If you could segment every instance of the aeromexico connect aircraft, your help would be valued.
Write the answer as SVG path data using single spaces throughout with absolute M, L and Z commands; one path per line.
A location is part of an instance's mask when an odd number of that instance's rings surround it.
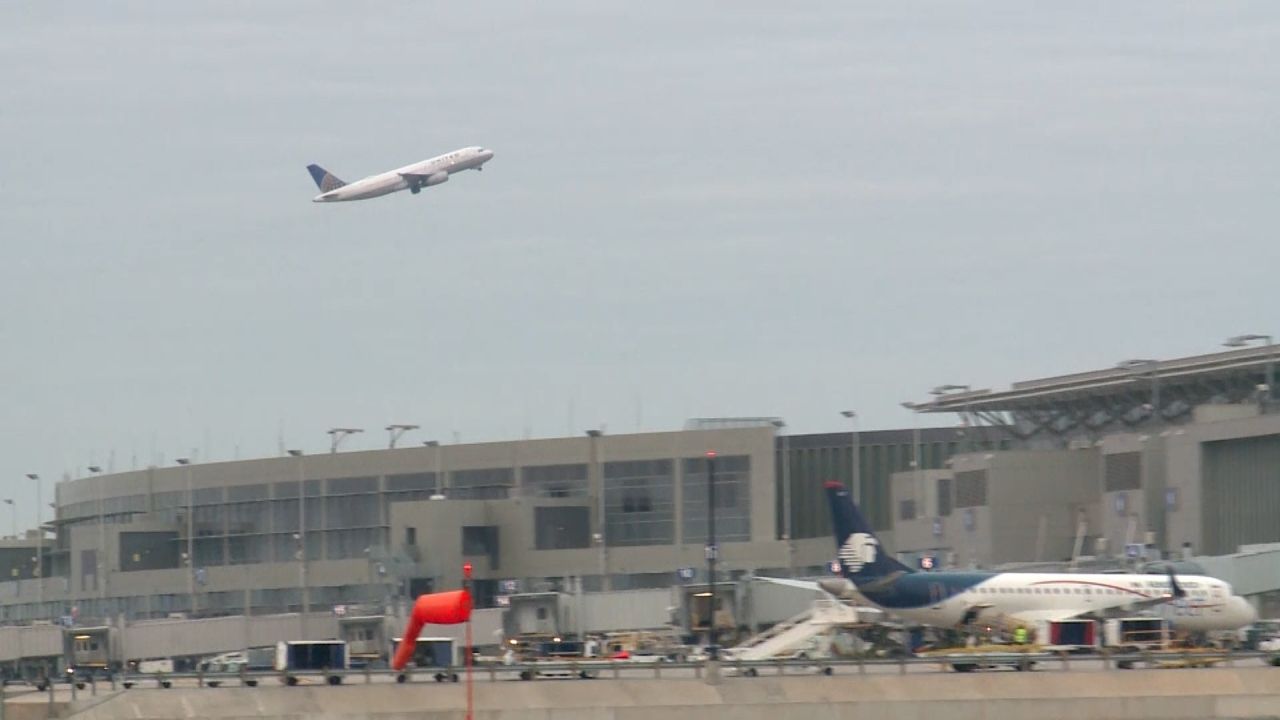
M 482 166 L 495 155 L 492 150 L 477 146 L 457 150 L 393 170 L 375 175 L 347 184 L 318 165 L 312 163 L 307 168 L 321 192 L 312 202 L 329 202 L 359 200 L 377 197 L 406 189 L 416 194 L 423 188 L 447 182 L 451 174 L 469 169 L 482 170 Z
M 1235 596 L 1229 583 L 1207 576 L 1130 574 L 946 572 L 916 572 L 889 556 L 854 504 L 849 491 L 840 483 L 825 483 L 832 514 L 841 578 L 811 582 L 791 580 L 783 584 L 821 589 L 843 600 L 862 600 L 909 621 L 941 628 L 977 624 L 1006 627 L 1039 621 L 1130 616 L 1142 609 L 1156 609 L 1175 629 L 1191 631 L 1235 630 L 1254 622 L 1258 614 L 1245 598 Z

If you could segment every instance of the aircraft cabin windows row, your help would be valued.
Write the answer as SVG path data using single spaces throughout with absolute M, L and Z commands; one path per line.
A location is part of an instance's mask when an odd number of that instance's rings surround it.
M 977 592 L 992 594 L 1043 594 L 1110 595 L 1127 594 L 1115 589 L 1109 588 L 1071 587 L 1057 587 L 1047 588 L 1035 587 L 1029 588 L 991 587 L 979 588 Z

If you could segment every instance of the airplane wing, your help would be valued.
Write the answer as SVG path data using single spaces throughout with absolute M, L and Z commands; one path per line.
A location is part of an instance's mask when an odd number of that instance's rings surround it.
M 764 576 L 753 576 L 751 580 L 771 583 L 783 586 L 823 593 L 827 597 L 856 607 L 859 614 L 865 613 L 870 614 L 884 614 L 881 609 L 857 602 L 852 602 L 847 598 L 841 598 L 822 586 L 819 582 L 815 581 L 768 577 Z
M 829 595 L 816 581 L 811 581 L 782 578 L 777 578 L 762 576 L 753 576 L 752 580 L 772 583 L 774 584 L 819 592 L 823 592 Z

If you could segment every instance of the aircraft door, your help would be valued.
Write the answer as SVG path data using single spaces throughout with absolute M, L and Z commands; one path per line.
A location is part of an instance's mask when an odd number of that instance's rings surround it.
M 935 609 L 940 608 L 943 602 L 946 598 L 946 590 L 942 583 L 938 582 L 929 582 L 929 588 L 930 602 Z

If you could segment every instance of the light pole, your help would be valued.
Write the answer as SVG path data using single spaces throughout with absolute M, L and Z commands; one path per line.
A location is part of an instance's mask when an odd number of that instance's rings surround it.
M 331 453 L 336 453 L 341 443 L 347 436 L 364 432 L 362 428 L 333 428 L 327 431 L 331 438 Z
M 603 470 L 603 464 L 600 460 L 600 439 L 603 434 L 601 430 L 595 429 L 586 430 L 586 434 L 589 439 L 589 462 L 590 472 L 595 475 L 597 483 L 597 530 L 594 536 L 599 552 L 599 564 L 600 588 L 602 592 L 608 590 L 610 586 L 608 579 L 608 556 L 605 513 L 606 509 L 605 496 L 605 482 Z
M 1269 351 L 1273 350 L 1274 339 L 1272 335 L 1258 334 L 1246 334 L 1229 338 L 1222 344 L 1227 347 L 1245 347 L 1251 342 L 1261 340 Z M 1266 368 L 1267 399 L 1272 400 L 1276 397 L 1275 384 L 1275 352 L 1269 352 Z
M 43 540 L 42 517 L 43 512 L 42 485 L 39 474 L 30 473 L 25 476 L 36 483 L 37 493 L 37 509 L 36 520 L 37 542 L 37 552 L 34 563 L 33 573 L 37 582 L 37 601 L 38 605 L 37 616 L 42 612 L 44 579 L 43 572 Z
M 1149 369 L 1152 386 L 1152 397 L 1151 403 L 1153 419 L 1158 422 L 1162 419 L 1159 390 L 1159 381 L 1157 371 L 1159 361 L 1152 359 L 1130 359 L 1118 363 L 1116 367 L 1123 370 L 1132 371 L 1139 371 L 1145 369 Z
M 15 540 L 18 539 L 17 523 L 16 516 L 16 504 L 14 500 L 15 499 L 7 498 L 3 502 L 11 507 L 12 532 Z
M 186 478 L 186 532 L 187 584 L 189 599 L 189 615 L 194 618 L 196 611 L 195 573 L 194 552 L 194 516 L 193 479 L 190 459 L 186 457 L 175 458 L 175 462 L 185 468 Z
M 840 414 L 851 422 L 851 443 L 852 449 L 851 454 L 852 468 L 851 479 L 854 502 L 861 508 L 863 504 L 861 481 L 860 458 L 860 432 L 858 426 L 858 413 L 853 410 L 843 410 Z
M 782 453 L 783 517 L 783 524 L 781 532 L 781 539 L 787 543 L 788 561 L 789 573 L 794 577 L 794 551 L 792 511 L 792 493 L 790 467 L 789 440 L 789 435 L 785 433 L 786 425 L 785 421 L 779 418 L 772 421 L 777 433 L 782 435 Z
M 432 448 L 434 456 L 435 478 L 435 487 L 429 499 L 435 500 L 446 498 L 445 480 L 443 470 L 443 449 L 438 440 L 428 440 L 423 442 L 424 446 Z
M 716 603 L 716 564 L 718 553 L 718 546 L 716 540 L 715 515 L 715 469 L 716 451 L 707 451 L 705 455 L 707 464 L 707 542 L 705 552 L 708 569 L 708 659 L 715 661 L 718 657 L 718 648 L 716 644 L 715 617 Z
M 298 545 L 297 554 L 299 581 L 301 594 L 300 632 L 302 639 L 306 639 L 306 633 L 307 615 L 310 610 L 308 569 L 307 564 L 307 543 L 305 506 L 306 496 L 304 469 L 304 452 L 299 449 L 291 449 L 287 453 L 297 459 L 298 491 L 298 532 L 294 534 Z
M 95 569 L 100 598 L 105 601 L 106 594 L 105 571 L 106 564 L 105 557 L 106 550 L 105 505 L 104 498 L 105 490 L 101 478 L 95 481 L 97 486 L 96 490 L 98 511 L 99 537 L 99 547 L 96 554 L 97 563 Z M 99 466 L 91 465 L 87 468 L 92 476 L 99 476 L 103 469 Z
M 389 448 L 394 449 L 399 438 L 406 432 L 419 429 L 420 425 L 410 424 L 391 424 L 385 428 L 389 433 Z

